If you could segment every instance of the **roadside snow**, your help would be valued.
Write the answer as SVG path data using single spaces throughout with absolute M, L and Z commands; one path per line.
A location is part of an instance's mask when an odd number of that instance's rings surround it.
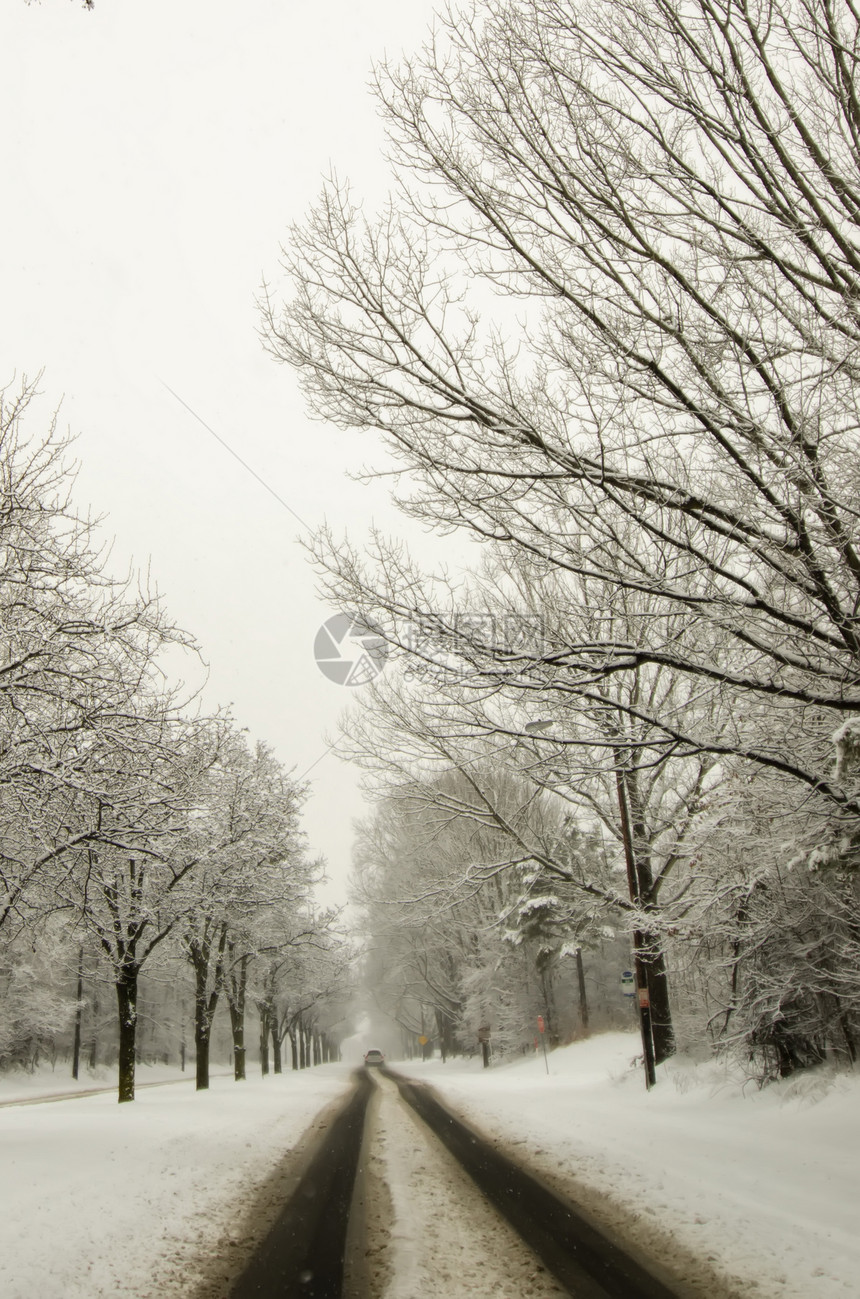
M 819 1072 L 761 1090 L 721 1066 L 672 1062 L 661 1067 L 659 1086 L 646 1093 L 640 1071 L 629 1068 L 639 1046 L 636 1034 L 611 1033 L 551 1053 L 548 1077 L 542 1056 L 483 1071 L 478 1062 L 415 1062 L 397 1067 L 432 1084 L 459 1112 L 577 1199 L 636 1248 L 657 1257 L 684 1282 L 686 1294 L 716 1296 L 714 1273 L 721 1278 L 723 1294 L 770 1299 L 849 1299 L 860 1292 L 860 1077 Z
M 207 1265 L 228 1246 L 239 1247 L 243 1212 L 274 1167 L 289 1153 L 318 1113 L 348 1087 L 351 1073 L 345 1066 L 328 1066 L 236 1084 L 230 1078 L 214 1077 L 210 1091 L 198 1093 L 188 1083 L 140 1090 L 134 1104 L 118 1105 L 113 1093 L 51 1103 L 0 1108 L 0 1145 L 3 1173 L 0 1192 L 0 1293 L 4 1299 L 142 1299 L 188 1296 L 208 1277 Z
M 117 1089 L 117 1067 L 99 1066 L 95 1071 L 83 1070 L 79 1080 L 72 1079 L 66 1063 L 57 1070 L 43 1067 L 34 1072 L 16 1070 L 0 1073 L 0 1105 L 15 1102 L 56 1098 L 66 1098 L 81 1092 L 110 1091 L 115 1094 Z M 136 1084 L 138 1088 L 166 1082 L 194 1082 L 194 1063 L 183 1073 L 179 1066 L 136 1066 Z M 212 1076 L 232 1076 L 229 1071 L 213 1069 Z

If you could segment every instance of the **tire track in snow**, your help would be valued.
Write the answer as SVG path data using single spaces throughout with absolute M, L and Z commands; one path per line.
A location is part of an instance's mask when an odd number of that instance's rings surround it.
M 461 1299 L 560 1299 L 567 1294 L 518 1234 L 477 1191 L 468 1174 L 428 1129 L 401 1100 L 392 1082 L 378 1079 L 379 1089 L 368 1116 L 367 1148 L 370 1171 L 387 1185 L 393 1211 L 379 1233 L 371 1217 L 365 1249 L 388 1274 L 385 1285 L 369 1284 L 366 1299 L 416 1299 L 421 1295 Z
M 453 1154 L 483 1194 L 509 1222 L 575 1299 L 675 1299 L 674 1292 L 590 1223 L 574 1206 L 554 1194 L 549 1188 L 496 1149 L 448 1110 L 428 1086 L 404 1079 L 386 1070 L 403 1098 Z M 486 1293 L 499 1295 L 498 1289 Z
M 278 1219 L 231 1290 L 231 1299 L 341 1299 L 348 1224 L 362 1141 L 367 1104 L 372 1090 L 369 1078 L 360 1073 L 345 1105 L 334 1119 L 289 1201 L 283 1208 Z
M 676 1299 L 676 1294 L 588 1222 L 583 1215 L 451 1113 L 427 1087 L 384 1070 L 385 1077 L 362 1071 L 350 1098 L 335 1117 L 300 1182 L 275 1225 L 232 1290 L 230 1299 L 407 1299 L 443 1295 L 448 1299 L 623 1299 Z

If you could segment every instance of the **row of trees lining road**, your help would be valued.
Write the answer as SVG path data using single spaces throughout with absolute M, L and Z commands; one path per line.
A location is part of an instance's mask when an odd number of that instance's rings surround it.
M 600 1027 L 627 1026 L 631 1010 L 618 995 L 618 971 L 628 959 L 623 930 L 611 926 L 596 907 L 584 905 L 576 890 L 529 858 L 511 859 L 512 839 L 475 802 L 475 789 L 463 772 L 451 771 L 424 787 L 414 781 L 392 789 L 375 814 L 359 826 L 355 862 L 355 895 L 369 939 L 366 980 L 377 1006 L 399 1025 L 406 1053 L 422 1036 L 438 1046 L 443 1059 L 463 1051 L 475 1052 L 479 1041 L 489 1036 L 495 1053 L 515 1053 L 530 1047 L 539 1013 L 544 1016 L 551 1045 Z M 608 874 L 600 836 L 582 836 L 541 793 L 490 763 L 486 769 L 472 774 L 519 836 L 528 835 L 573 869 L 587 865 L 592 880 Z
M 117 1008 L 119 1100 L 134 1099 L 139 982 L 144 969 L 155 974 L 180 955 L 193 969 L 197 1086 L 207 1087 L 212 1021 L 222 992 L 230 1003 L 237 1079 L 244 1076 L 244 1021 L 247 996 L 263 986 L 264 972 L 290 954 L 307 1021 L 312 1025 L 326 996 L 334 997 L 345 960 L 332 913 L 314 914 L 314 891 L 322 870 L 309 854 L 298 820 L 306 792 L 263 745 L 251 747 L 228 715 L 200 716 L 168 684 L 169 652 L 197 653 L 193 640 L 169 621 L 158 598 L 131 579 L 118 581 L 109 575 L 94 522 L 76 512 L 68 496 L 74 479 L 66 460 L 68 447 L 52 425 L 41 441 L 27 436 L 23 427 L 36 390 L 26 382 L 13 394 L 0 394 L 0 759 L 0 1064 L 31 1056 L 35 1044 L 67 1027 L 75 1006 L 58 985 L 75 970 L 80 1004 L 84 967 L 99 959 L 99 974 L 113 985 Z M 76 1010 L 75 1070 L 79 1063 L 82 1008 Z M 308 971 L 327 964 L 326 989 Z M 276 987 L 284 996 L 293 989 L 285 974 Z
M 439 775 L 454 770 L 474 784 L 466 817 L 490 817 L 508 839 L 510 871 L 526 856 L 626 923 L 655 1022 L 644 1033 L 658 1061 L 673 1049 L 670 1003 L 702 1007 L 712 1041 L 742 1049 L 766 1077 L 836 1054 L 855 1060 L 860 1022 L 858 871 L 860 864 L 860 550 L 858 426 L 860 247 L 858 64 L 860 17 L 845 0 L 594 0 L 482 0 L 443 17 L 420 54 L 375 75 L 396 188 L 378 217 L 367 217 L 348 185 L 334 179 L 285 249 L 286 290 L 269 289 L 262 305 L 269 350 L 297 370 L 314 412 L 345 427 L 380 431 L 400 470 L 400 507 L 427 527 L 475 539 L 476 572 L 454 584 L 420 571 L 399 542 L 379 536 L 366 556 L 324 531 L 313 549 L 334 601 L 380 629 L 404 665 L 350 730 L 385 791 L 401 785 L 450 810 Z M 498 763 L 575 811 L 580 834 L 599 829 L 615 854 L 616 886 L 568 867 L 507 818 L 474 774 Z
M 34 945 L 16 948 L 14 965 L 3 963 L 0 1008 L 0 1046 L 3 1071 L 32 1071 L 50 1068 L 59 1088 L 64 1077 L 106 1080 L 118 1061 L 116 994 L 110 970 L 94 945 L 83 942 L 58 918 L 47 924 Z M 168 1066 L 194 1076 L 195 974 L 176 943 L 167 942 L 141 969 L 138 982 L 135 1056 L 137 1066 Z M 317 995 L 294 1028 L 297 1069 L 340 1059 L 340 1044 L 352 1012 L 352 981 L 336 977 L 344 964 L 343 943 L 333 943 L 328 957 L 315 945 L 300 941 L 294 945 L 292 959 L 278 987 L 278 997 L 290 998 L 296 985 Z M 235 1023 L 226 987 L 208 1029 L 213 1072 L 229 1064 L 238 1080 L 255 1070 L 278 1074 L 293 1066 L 289 1052 L 278 1059 L 270 1033 L 260 1052 L 260 1019 L 255 998 L 268 981 L 271 952 L 261 952 L 244 961 L 245 1004 L 239 1006 L 239 1024 Z M 243 972 L 228 961 L 224 979 Z M 331 968 L 324 980 L 323 968 L 327 960 Z

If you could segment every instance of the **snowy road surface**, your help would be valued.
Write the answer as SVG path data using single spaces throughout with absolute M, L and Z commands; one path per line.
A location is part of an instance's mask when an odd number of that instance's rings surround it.
M 372 1261 L 367 1299 L 414 1299 L 418 1296 L 462 1296 L 471 1299 L 546 1299 L 566 1295 L 506 1222 L 482 1198 L 468 1175 L 400 1098 L 393 1081 L 375 1077 L 380 1092 L 371 1104 L 366 1139 L 372 1181 L 366 1213 L 368 1229 L 367 1250 Z
M 397 1066 L 430 1083 L 455 1110 L 483 1132 L 496 1135 L 507 1149 L 588 1210 L 615 1237 L 659 1259 L 679 1280 L 683 1293 L 715 1299 L 858 1299 L 860 1280 L 860 1075 L 810 1071 L 760 1091 L 736 1070 L 711 1062 L 697 1066 L 679 1059 L 660 1067 L 658 1087 L 646 1093 L 640 1071 L 629 1066 L 640 1045 L 635 1034 L 609 1033 L 551 1053 L 547 1077 L 542 1059 L 532 1057 L 485 1071 L 459 1060 Z
M 682 1280 L 677 1292 L 700 1299 L 855 1299 L 860 1291 L 860 1075 L 813 1071 L 760 1092 L 732 1070 L 677 1061 L 662 1067 L 660 1085 L 648 1094 L 630 1061 L 638 1046 L 634 1034 L 609 1034 L 551 1053 L 549 1077 L 540 1058 L 483 1069 L 477 1061 L 402 1065 L 435 1087 L 467 1119 L 588 1209 L 613 1235 L 658 1258 Z M 134 1105 L 118 1106 L 113 1095 L 0 1109 L 0 1297 L 8 1299 L 222 1299 L 287 1195 L 295 1146 L 312 1141 L 350 1085 L 349 1067 L 334 1065 L 238 1085 L 218 1077 L 207 1094 L 185 1084 L 141 1090 Z M 555 1283 L 505 1224 L 490 1211 L 446 1152 L 385 1085 L 366 1145 L 367 1290 L 368 1299 L 448 1299 L 559 1294 Z
M 354 1193 L 360 1170 L 366 1113 L 374 1086 L 367 1073 L 357 1073 L 349 1096 L 310 1146 L 291 1192 L 285 1196 L 276 1220 L 231 1290 L 229 1299 L 343 1299 L 348 1238 L 353 1214 Z

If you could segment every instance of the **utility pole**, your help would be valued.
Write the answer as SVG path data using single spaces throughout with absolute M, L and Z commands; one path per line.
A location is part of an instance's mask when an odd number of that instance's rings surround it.
M 646 1088 L 650 1089 L 656 1082 L 656 1071 L 651 1019 L 650 998 L 646 965 L 643 957 L 644 943 L 642 932 L 638 927 L 633 932 L 634 946 L 634 966 L 636 977 L 637 995 L 646 1081 Z M 616 786 L 630 900 L 637 906 L 641 906 L 641 895 L 632 834 L 629 801 L 625 770 L 620 764 L 616 755 Z
M 79 948 L 77 975 L 76 1002 L 73 1047 L 72 1076 L 73 1080 L 78 1080 L 79 1075 L 83 1003 L 83 973 L 84 947 L 82 943 Z
M 647 1090 L 656 1084 L 656 1067 L 646 955 L 647 949 L 641 929 L 637 926 L 633 933 L 634 947 L 634 964 L 641 1036 Z M 617 797 L 629 895 L 632 903 L 639 909 L 642 905 L 641 887 L 634 846 L 625 755 L 621 747 L 615 746 L 614 753 Z M 541 734 L 551 730 L 555 722 L 547 718 L 526 723 L 524 729 L 527 734 Z
M 589 1037 L 589 1014 L 582 949 L 581 943 L 576 949 L 576 965 L 578 982 L 581 1028 L 583 1037 Z

